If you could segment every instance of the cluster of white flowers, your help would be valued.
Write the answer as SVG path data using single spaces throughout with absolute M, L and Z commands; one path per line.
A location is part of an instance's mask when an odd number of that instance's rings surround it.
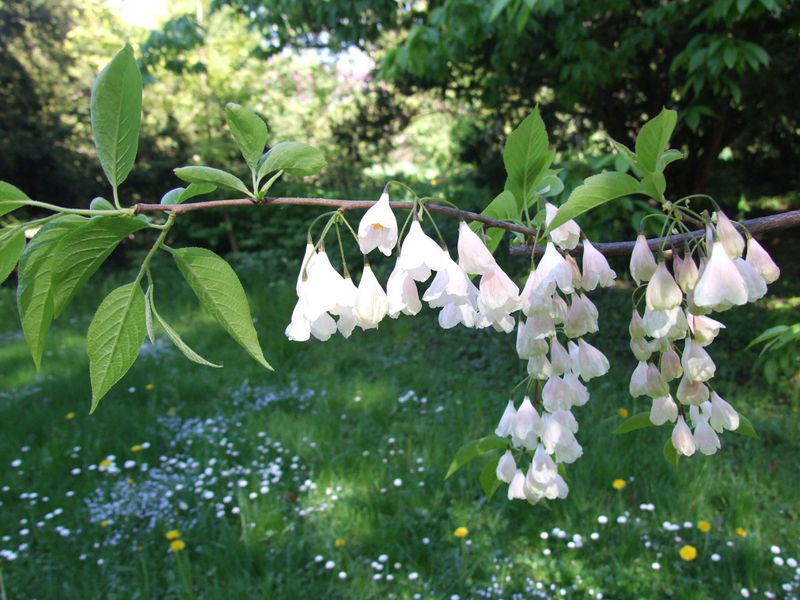
M 580 238 L 580 229 L 574 221 L 570 221 L 552 231 L 544 253 L 536 268 L 531 271 L 520 297 L 519 306 L 521 313 L 517 334 L 517 352 L 521 359 L 528 361 L 527 369 L 536 390 L 534 402 L 541 404 L 541 413 L 526 396 L 517 410 L 510 400 L 495 432 L 500 437 L 510 436 L 513 447 L 521 450 L 520 454 L 534 453 L 526 473 L 518 465 L 511 450 L 507 450 L 498 463 L 495 473 L 498 479 L 509 484 L 508 499 L 525 499 L 533 505 L 543 498 L 552 499 L 567 497 L 568 486 L 558 471 L 558 463 L 572 463 L 582 455 L 582 449 L 575 436 L 579 426 L 570 408 L 586 404 L 590 394 L 582 382 L 605 374 L 609 368 L 608 360 L 599 350 L 584 340 L 583 336 L 598 331 L 598 311 L 583 292 L 613 285 L 616 275 L 602 255 L 585 239 L 583 245 L 582 272 L 572 257 L 562 252 L 576 248 Z M 556 208 L 547 202 L 547 224 L 555 217 Z M 566 337 L 566 348 L 559 340 L 559 333 Z M 540 392 L 539 381 L 545 381 Z
M 675 253 L 671 274 L 664 259 L 657 263 L 643 236 L 638 237 L 630 262 L 631 275 L 638 285 L 647 282 L 644 315 L 634 309 L 629 328 L 633 353 L 639 362 L 631 377 L 630 394 L 635 397 L 644 395 L 653 398 L 650 419 L 653 424 L 675 423 L 671 443 L 679 454 L 690 456 L 697 450 L 710 456 L 720 448 L 719 432 L 738 429 L 740 420 L 738 413 L 712 389 L 709 383 L 717 368 L 705 348 L 715 339 L 724 324 L 707 316 L 711 311 L 721 311 L 759 299 L 766 293 L 767 285 L 778 278 L 779 270 L 766 251 L 748 234 L 747 243 L 723 212 L 717 212 L 715 223 L 708 223 L 705 248 L 710 257 L 701 257 L 699 267 L 689 252 L 682 257 Z M 676 403 L 670 390 L 670 383 L 677 380 Z M 687 424 L 687 411 L 693 430 Z M 682 341 L 682 349 L 675 345 Z

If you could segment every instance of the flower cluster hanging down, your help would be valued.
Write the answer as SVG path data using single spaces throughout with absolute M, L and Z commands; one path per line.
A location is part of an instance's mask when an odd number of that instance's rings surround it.
M 724 213 L 716 212 L 714 220 L 706 223 L 706 237 L 697 244 L 699 267 L 690 253 L 674 254 L 671 274 L 664 257 L 657 263 L 643 235 L 638 237 L 630 262 L 631 275 L 638 285 L 646 285 L 644 314 L 634 309 L 630 324 L 631 350 L 639 362 L 630 379 L 631 396 L 648 396 L 653 399 L 649 418 L 653 424 L 675 423 L 670 441 L 679 455 L 691 456 L 697 450 L 706 455 L 714 454 L 720 447 L 719 435 L 724 429 L 736 430 L 740 423 L 739 414 L 714 390 L 710 381 L 717 368 L 706 349 L 725 325 L 707 315 L 713 311 L 719 312 L 757 300 L 766 293 L 767 285 L 779 277 L 779 269 L 759 243 L 749 235 L 746 242 Z M 673 397 L 671 385 L 677 382 Z

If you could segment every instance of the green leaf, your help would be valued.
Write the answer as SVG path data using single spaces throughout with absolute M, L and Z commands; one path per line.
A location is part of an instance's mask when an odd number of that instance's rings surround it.
M 520 210 L 517 204 L 513 193 L 506 189 L 493 199 L 481 214 L 487 217 L 500 220 L 509 221 L 519 220 L 520 214 Z M 486 232 L 486 240 L 487 246 L 490 252 L 494 253 L 506 230 L 499 228 L 489 228 Z M 473 222 L 471 225 L 472 229 L 476 232 L 482 228 L 483 224 L 479 222 Z
M 490 459 L 483 468 L 479 476 L 479 481 L 484 492 L 487 497 L 487 500 L 491 500 L 494 494 L 500 486 L 502 482 L 496 477 L 496 469 L 498 461 L 498 452 L 489 453 L 491 457 Z
M 142 102 L 142 80 L 130 45 L 126 44 L 103 69 L 95 80 L 91 94 L 91 124 L 99 159 L 107 178 L 115 190 L 127 177 L 133 166 L 137 152 Z
M 137 218 L 117 216 L 97 216 L 66 234 L 56 247 L 52 281 L 54 317 L 59 317 L 80 289 L 96 271 L 122 240 L 134 232 L 144 228 L 148 225 Z
M 636 154 L 623 144 L 613 140 L 610 141 L 620 156 L 635 172 L 641 172 L 642 168 L 636 155 Z
M 533 196 L 539 180 L 549 167 L 555 155 L 555 151 L 548 151 L 549 142 L 545 126 L 537 107 L 509 136 L 503 154 L 504 163 L 512 185 L 511 189 L 516 192 L 517 200 L 524 205 L 528 204 Z
M 665 459 L 668 463 L 672 465 L 677 469 L 678 468 L 680 456 L 676 450 L 673 445 L 670 436 L 667 440 L 665 445 L 663 449 L 663 455 Z
M 210 193 L 217 189 L 216 185 L 212 183 L 190 183 L 190 185 L 183 191 L 178 199 L 177 203 L 180 204 L 194 197 Z
M 667 166 L 673 162 L 684 158 L 683 153 L 678 150 L 674 149 L 669 149 L 662 154 L 658 162 L 657 171 L 660 172 L 664 170 Z
M 174 169 L 175 174 L 184 181 L 191 183 L 204 184 L 240 192 L 248 196 L 252 196 L 252 193 L 241 180 L 232 174 L 222 170 L 210 167 L 202 166 L 189 166 Z
M 73 215 L 62 215 L 45 224 L 27 246 L 20 257 L 17 293 L 17 303 L 24 335 L 37 370 L 40 368 L 45 339 L 54 316 L 52 278 L 56 255 L 55 250 L 64 235 L 86 222 L 86 218 Z
M 87 351 L 90 362 L 90 375 L 92 391 L 92 404 L 90 412 L 94 412 L 100 400 L 114 384 L 119 381 L 134 363 L 146 335 L 145 302 L 144 294 L 138 282 L 133 282 L 115 289 L 100 304 L 89 327 L 87 335 Z
M 159 314 L 156 310 L 154 301 L 152 291 L 148 289 L 148 313 L 151 313 L 165 332 L 167 336 L 180 351 L 190 360 L 201 365 L 218 368 L 223 366 L 210 362 L 201 356 L 186 344 L 179 335 Z
M 636 179 L 626 173 L 612 172 L 608 172 L 586 178 L 583 184 L 574 189 L 565 203 L 561 205 L 546 231 L 548 233 L 559 226 L 587 211 L 611 200 L 626 196 L 643 192 L 642 187 Z
M 489 17 L 489 23 L 491 23 L 497 19 L 498 17 L 507 6 L 511 0 L 493 0 L 492 5 L 491 11 Z
M 654 426 L 650 420 L 649 412 L 641 412 L 630 417 L 618 426 L 612 433 L 615 434 L 623 434 L 647 427 Z
M 635 141 L 635 150 L 639 162 L 644 171 L 655 172 L 662 154 L 665 150 L 677 121 L 677 112 L 673 110 L 663 109 L 660 114 L 643 125 Z
M 257 336 L 246 295 L 238 278 L 229 264 L 213 252 L 204 248 L 191 247 L 176 250 L 172 253 L 182 274 L 202 304 L 233 338 L 258 362 L 268 369 L 273 370 L 264 357 Z
M 226 119 L 234 139 L 251 171 L 255 172 L 258 163 L 264 151 L 267 139 L 267 127 L 263 120 L 256 114 L 235 103 L 227 103 L 226 108 Z
M 95 197 L 90 203 L 89 210 L 115 210 L 115 208 L 109 201 L 104 198 L 100 197 Z
M 446 479 L 463 466 L 478 457 L 491 451 L 506 448 L 508 444 L 508 440 L 495 435 L 489 436 L 468 442 L 459 448 L 445 476 Z
M 551 172 L 544 175 L 540 180 L 534 194 L 537 196 L 550 197 L 560 194 L 564 189 L 564 185 L 561 179 L 557 176 L 555 172 Z
M 25 236 L 23 230 L 19 230 L 7 238 L 4 238 L 0 244 L 0 285 L 4 282 L 11 273 L 19 260 L 25 248 Z
M 28 196 L 18 188 L 10 184 L 0 180 L 0 217 L 11 212 L 24 205 L 26 200 L 30 200 Z
M 663 173 L 658 171 L 654 173 L 645 172 L 641 180 L 642 192 L 655 199 L 661 199 L 666 189 L 666 180 Z
M 257 179 L 259 183 L 263 177 L 274 171 L 282 170 L 292 175 L 304 176 L 316 174 L 328 164 L 320 151 L 313 147 L 303 143 L 290 141 L 276 143 L 261 159 L 258 166 Z
M 733 432 L 736 433 L 752 437 L 756 439 L 760 439 L 751 422 L 747 418 L 740 414 L 739 415 L 739 419 L 740 423 L 738 428 Z
M 181 195 L 186 189 L 182 187 L 178 187 L 168 191 L 162 197 L 160 201 L 160 205 L 175 205 L 179 203 L 179 199 Z

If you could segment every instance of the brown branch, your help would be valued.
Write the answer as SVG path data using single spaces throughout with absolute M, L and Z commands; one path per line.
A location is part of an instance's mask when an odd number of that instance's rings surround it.
M 143 204 L 135 204 L 135 213 L 152 212 L 171 212 L 177 216 L 189 212 L 211 208 L 245 206 L 300 205 L 335 208 L 341 211 L 370 208 L 376 202 L 371 200 L 362 201 L 319 198 L 285 197 L 283 198 L 269 197 L 260 202 L 245 198 L 239 199 L 194 202 L 177 205 Z M 427 202 L 425 206 L 430 211 L 467 220 L 471 220 L 483 223 L 485 227 L 498 228 L 531 236 L 537 235 L 538 231 L 518 224 L 490 218 L 480 214 Z M 800 226 L 800 209 L 779 214 L 742 221 L 740 225 L 746 228 L 751 234 Z M 625 242 L 593 243 L 594 247 L 605 256 L 616 256 L 630 254 L 634 246 L 634 240 Z M 704 230 L 698 230 L 666 237 L 668 245 L 675 247 L 683 246 L 684 241 L 704 235 Z M 512 246 L 509 253 L 513 256 L 530 256 L 532 248 L 528 245 Z M 412 202 L 389 202 L 393 209 L 412 210 L 414 205 Z M 648 242 L 649 247 L 654 250 L 661 246 L 665 238 L 650 238 Z M 537 245 L 534 250 L 537 256 L 543 254 L 545 246 Z M 581 252 L 583 245 L 579 244 L 571 253 Z

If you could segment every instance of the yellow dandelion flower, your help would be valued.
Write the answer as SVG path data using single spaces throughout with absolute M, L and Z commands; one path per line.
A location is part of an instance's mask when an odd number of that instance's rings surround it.
M 468 528 L 464 527 L 465 526 L 461 526 L 457 528 L 456 528 L 454 532 L 454 535 L 459 538 L 463 538 L 467 536 L 469 532 Z
M 700 520 L 697 525 L 699 530 L 704 533 L 706 533 L 710 531 L 712 527 L 710 523 L 706 521 L 702 520 Z
M 621 490 L 626 487 L 626 483 L 625 480 L 618 478 L 619 479 L 615 479 L 612 483 L 612 487 L 617 490 Z
M 175 412 L 175 408 L 172 408 L 172 407 L 168 409 L 167 413 L 170 415 L 174 415 L 176 411 Z
M 334 546 L 337 548 L 343 547 L 346 543 L 346 541 L 342 539 L 336 539 L 334 543 Z
M 128 478 L 127 480 L 127 484 L 129 485 L 133 485 L 134 481 L 132 478 Z
M 174 529 L 169 531 L 165 534 L 166 539 L 171 541 L 172 540 L 176 540 L 181 537 L 179 536 L 181 535 L 179 531 Z
M 100 522 L 100 526 L 105 528 L 106 527 L 109 525 L 109 521 L 108 520 L 104 520 Z
M 75 418 L 75 414 L 74 412 L 70 412 L 66 414 L 65 417 L 67 420 L 71 420 Z
M 111 466 L 112 462 L 108 459 L 104 459 L 98 464 L 99 468 L 105 469 Z
M 145 390 L 147 391 L 151 391 L 155 388 L 154 384 L 150 383 L 149 383 L 145 385 Z
M 619 408 L 618 411 L 617 411 L 621 418 L 626 419 L 629 415 L 629 411 L 625 408 Z
M 179 539 L 176 539 L 172 541 L 171 540 L 170 547 L 173 552 L 179 552 L 185 549 L 187 547 L 186 546 L 185 542 Z
M 137 444 L 134 445 L 129 449 L 133 452 L 137 452 L 141 451 L 142 448 L 141 445 Z
M 137 546 L 136 551 L 139 552 L 143 552 L 143 547 L 141 546 Z
M 738 535 L 743 538 L 747 536 L 747 532 L 742 528 L 740 527 L 736 529 L 737 536 Z
M 698 551 L 694 546 L 690 545 L 685 545 L 680 549 L 679 554 L 681 559 L 688 562 L 696 559 L 698 555 Z

